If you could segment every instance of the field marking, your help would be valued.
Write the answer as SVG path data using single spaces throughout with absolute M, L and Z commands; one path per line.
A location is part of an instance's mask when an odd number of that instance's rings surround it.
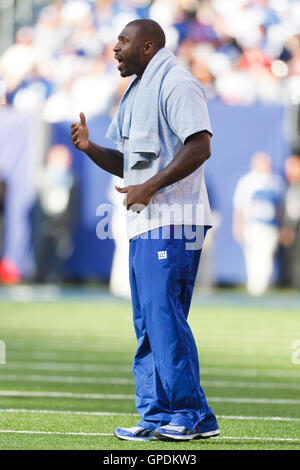
M 67 415 L 71 415 L 94 416 L 139 416 L 138 413 L 131 413 L 113 412 L 91 411 L 93 412 L 86 411 L 82 411 L 60 410 L 47 410 L 25 409 L 17 409 L 9 408 L 7 409 L 0 409 L 0 413 L 18 413 L 41 414 L 48 414 Z
M 117 378 L 89 377 L 66 376 L 36 375 L 0 374 L 0 380 L 16 380 L 29 381 L 44 382 L 77 383 L 105 383 L 122 385 L 120 384 L 134 384 L 134 380 L 130 379 L 115 377 Z M 222 381 L 218 380 L 214 381 L 207 381 L 205 380 L 200 383 L 205 386 L 227 388 L 225 387 L 236 388 L 262 388 L 291 389 L 300 390 L 300 384 L 291 383 L 285 384 L 274 382 L 262 382 L 232 381 Z
M 8 363 L 8 368 L 16 369 L 47 370 L 52 370 L 54 371 L 58 370 L 67 371 L 78 371 L 97 372 L 112 371 L 132 372 L 132 366 L 128 365 L 123 366 L 111 364 L 100 364 L 86 363 L 80 364 L 81 363 L 76 363 L 44 362 L 29 362 L 15 361 Z
M 10 391 L 0 390 L 0 396 L 5 396 L 28 397 L 37 397 L 60 398 L 69 398 L 100 399 L 121 399 L 127 400 L 134 399 L 136 395 L 124 394 L 93 394 L 83 393 L 61 392 L 50 392 L 20 391 L 8 390 Z
M 94 433 L 74 432 L 70 432 L 50 431 L 40 431 L 20 430 L 0 430 L 0 433 L 7 433 L 28 434 L 34 434 L 55 435 L 65 435 L 86 436 L 113 436 L 113 434 L 111 433 Z
M 47 360 L 45 361 L 54 360 L 59 360 L 63 359 L 63 361 L 70 352 L 73 356 L 75 353 L 81 357 L 84 355 L 92 356 L 92 359 L 99 360 L 100 353 L 115 354 L 121 354 L 130 356 L 130 358 L 134 356 L 135 350 L 129 351 L 124 354 L 124 350 L 111 350 L 103 349 L 101 350 L 94 351 L 81 350 L 71 351 L 67 350 L 60 353 L 56 351 L 40 351 L 34 350 L 30 352 L 23 350 L 26 352 L 26 356 L 31 359 L 36 360 Z M 16 354 L 15 356 L 18 360 L 21 355 L 22 358 L 25 354 Z M 10 357 L 14 357 L 14 354 L 10 352 Z
M 230 376 L 255 377 L 264 377 L 289 378 L 299 378 L 299 371 L 294 367 L 295 371 L 295 375 L 289 372 L 284 369 L 273 369 L 259 370 L 260 373 L 258 373 L 258 369 L 253 368 L 233 369 L 229 368 L 201 367 L 200 365 L 200 376 L 202 372 L 202 374 L 207 375 Z
M 286 384 L 275 382 L 262 382 L 232 381 L 223 381 L 219 380 L 211 381 L 202 380 L 201 384 L 212 387 L 218 387 L 227 388 L 225 387 L 234 388 L 261 388 L 266 389 L 264 388 L 271 389 L 269 388 L 276 389 L 289 389 L 300 390 L 300 383 L 284 383 Z
M 97 350 L 102 349 L 102 344 L 106 347 L 115 346 L 121 343 L 132 343 L 136 338 L 129 330 L 125 331 L 123 330 L 121 334 L 113 334 L 108 331 L 104 334 L 96 334 L 92 328 L 79 331 L 77 330 L 52 330 L 47 329 L 47 340 L 42 342 L 39 338 L 37 340 L 37 334 L 43 335 L 45 331 L 44 328 L 35 328 L 31 325 L 22 327 L 22 332 L 26 327 L 33 335 L 23 336 L 21 340 L 11 336 L 11 334 L 16 332 L 16 327 L 5 325 L 1 322 L 1 327 L 10 338 L 9 339 L 11 350 L 18 351 L 28 350 L 28 345 L 33 339 L 35 348 L 39 348 L 42 351 L 50 351 L 54 349 L 58 351 L 76 351 L 78 346 L 82 346 L 83 342 L 88 340 L 93 349 L 88 348 L 87 351 Z M 286 343 L 287 339 L 280 334 L 275 334 L 271 336 L 257 336 L 256 328 L 252 333 L 247 335 L 248 344 L 260 346 L 271 345 L 275 347 L 278 353 Z M 231 344 L 242 345 L 244 343 L 238 330 L 235 335 L 230 335 L 226 336 L 226 342 Z M 220 343 L 220 339 L 224 341 L 224 331 L 216 332 L 215 330 L 213 334 L 205 334 L 205 339 Z M 203 337 L 199 335 L 195 334 L 195 340 L 199 345 L 203 343 Z M 293 331 L 286 331 L 285 335 L 289 336 L 293 336 Z M 218 345 L 217 350 L 222 346 Z M 101 347 L 99 344 L 99 339 L 101 342 Z
M 41 382 L 48 382 L 71 383 L 88 383 L 95 384 L 99 383 L 106 384 L 114 384 L 121 385 L 134 384 L 133 379 L 119 378 L 101 377 L 63 376 L 32 375 L 0 374 L 0 380 L 22 381 Z
M 274 417 L 270 417 L 250 416 L 238 416 L 232 415 L 234 416 L 228 415 L 217 415 L 215 416 L 219 419 L 240 420 L 256 420 L 269 421 L 280 422 L 284 421 L 289 422 L 300 422 L 300 418 L 284 417 L 277 417 L 279 416 Z
M 4 374 L 0 374 L 0 380 L 16 381 L 47 382 L 72 383 L 88 383 L 95 384 L 99 383 L 104 384 L 112 384 L 123 385 L 134 384 L 133 379 L 122 378 L 100 377 L 64 376 L 30 375 Z
M 68 415 L 96 416 L 139 416 L 138 413 L 106 412 L 96 411 L 92 412 L 86 411 L 57 410 L 49 410 L 27 409 L 18 409 L 9 408 L 5 409 L 0 409 L 0 413 L 17 413 L 40 414 L 45 414 Z M 217 415 L 216 417 L 219 419 L 242 420 L 256 420 L 282 422 L 300 422 L 300 418 L 284 417 L 269 417 L 251 416 Z
M 78 371 L 96 372 L 117 371 L 132 373 L 132 365 L 119 365 L 103 363 L 99 364 L 89 363 L 59 362 L 39 361 L 11 361 L 6 366 L 6 368 L 11 369 L 47 370 Z M 299 372 L 297 369 L 291 373 L 283 369 L 274 369 L 260 370 L 253 368 L 239 369 L 208 367 L 200 367 L 200 371 L 201 375 L 233 376 L 250 377 L 266 377 L 288 378 L 295 379 L 299 377 Z
M 258 398 L 237 398 L 225 397 L 227 398 L 219 397 L 211 397 L 207 400 L 212 402 L 231 403 L 245 403 L 266 404 L 277 404 L 292 405 L 296 405 L 300 404 L 300 400 L 290 399 L 280 399 Z
M 108 377 L 98 377 L 66 376 L 39 375 L 35 374 L 22 375 L 16 374 L 0 374 L 0 380 L 34 382 L 47 382 L 70 383 L 88 383 L 95 384 L 100 383 L 105 384 L 128 385 L 134 384 L 134 380 L 125 378 L 115 377 L 116 378 Z M 275 382 L 256 382 L 238 381 L 205 380 L 201 381 L 202 386 L 221 388 L 246 388 L 279 389 L 300 390 L 300 383 L 284 383 L 286 384 Z
M 75 432 L 49 431 L 20 430 L 19 430 L 0 430 L 0 433 L 24 434 L 45 435 L 54 435 L 77 436 L 109 436 L 114 437 L 113 433 L 97 433 Z M 271 441 L 294 442 L 300 442 L 300 438 L 282 438 L 272 437 L 240 436 L 221 436 L 214 439 L 223 440 L 227 439 L 236 440 L 256 440 Z
M 217 438 L 223 440 L 229 439 L 232 440 L 255 440 L 270 441 L 274 441 L 293 442 L 300 442 L 300 438 L 280 438 L 272 437 L 274 438 L 269 437 L 243 436 L 221 436 Z
M 113 353 L 124 354 L 124 349 L 117 348 L 119 347 L 121 342 L 120 340 L 116 340 L 116 342 L 111 341 L 107 341 L 107 344 L 102 343 L 102 345 L 96 344 L 98 345 L 91 349 L 79 348 L 64 348 L 59 346 L 59 344 L 53 343 L 51 348 L 43 349 L 40 345 L 36 345 L 34 349 L 29 349 L 25 346 L 22 348 L 12 348 L 9 350 L 13 353 L 18 353 L 22 356 L 24 352 L 33 358 L 41 359 L 49 357 L 58 358 L 64 357 L 67 354 L 87 354 L 92 355 L 95 357 L 99 357 L 99 353 Z M 126 354 L 131 355 L 135 353 L 135 349 L 130 340 L 130 346 L 132 346 L 132 349 L 127 349 Z M 82 346 L 82 341 L 78 341 L 78 346 Z M 99 338 L 100 341 L 104 340 L 104 338 Z
M 51 392 L 47 391 L 43 392 L 39 391 L 27 391 L 5 390 L 0 390 L 0 396 L 30 397 L 64 398 L 72 398 L 79 399 L 77 398 L 94 399 L 113 399 L 128 400 L 135 399 L 135 395 L 129 394 L 111 394 L 83 393 L 61 392 Z M 212 402 L 231 403 L 245 403 L 268 404 L 273 404 L 296 405 L 300 404 L 300 400 L 292 399 L 280 399 L 258 398 L 237 398 L 225 397 L 227 398 L 219 397 L 209 397 L 208 401 Z

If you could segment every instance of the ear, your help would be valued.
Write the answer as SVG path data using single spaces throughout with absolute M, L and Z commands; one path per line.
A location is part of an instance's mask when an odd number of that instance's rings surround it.
M 146 41 L 144 44 L 144 50 L 143 48 L 144 55 L 150 55 L 154 48 L 154 42 L 152 41 Z

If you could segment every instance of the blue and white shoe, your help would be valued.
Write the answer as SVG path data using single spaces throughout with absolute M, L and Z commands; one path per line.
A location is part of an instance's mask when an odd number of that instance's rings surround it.
M 141 441 L 145 441 L 156 440 L 156 438 L 154 435 L 154 431 L 140 426 L 133 426 L 135 427 L 125 428 L 116 428 L 114 432 L 114 434 L 118 439 L 123 440 Z
M 184 441 L 198 439 L 205 439 L 213 437 L 217 437 L 220 433 L 220 429 L 216 429 L 212 431 L 204 432 L 200 432 L 197 425 L 194 430 L 190 430 L 182 426 L 170 425 L 166 425 L 161 427 L 156 428 L 154 432 L 154 436 L 159 440 L 170 441 Z

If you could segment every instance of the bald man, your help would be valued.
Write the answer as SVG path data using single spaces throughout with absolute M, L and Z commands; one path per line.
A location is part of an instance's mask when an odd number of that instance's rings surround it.
M 117 150 L 101 147 L 90 141 L 85 116 L 81 112 L 79 124 L 73 123 L 71 127 L 71 136 L 74 146 L 83 151 L 101 168 L 124 179 L 124 188 L 115 188 L 125 196 L 124 204 L 127 210 L 127 230 L 130 243 L 129 266 L 134 325 L 138 344 L 133 366 L 133 371 L 136 388 L 136 407 L 141 419 L 137 425 L 130 428 L 117 428 L 114 433 L 117 438 L 125 440 L 156 440 L 181 441 L 213 437 L 219 434 L 217 421 L 200 385 L 198 355 L 193 335 L 187 321 L 192 294 L 203 242 L 206 231 L 211 225 L 211 218 L 203 172 L 203 164 L 210 155 L 210 140 L 212 133 L 206 103 L 205 93 L 200 83 L 187 71 L 177 65 L 175 57 L 165 46 L 165 35 L 161 27 L 153 20 L 136 20 L 126 25 L 113 48 L 121 77 L 133 77 L 120 102 L 119 107 L 106 135 L 117 144 Z

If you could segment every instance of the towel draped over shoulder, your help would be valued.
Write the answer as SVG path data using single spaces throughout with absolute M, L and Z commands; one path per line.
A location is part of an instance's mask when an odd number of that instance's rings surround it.
M 174 54 L 166 48 L 162 48 L 156 53 L 147 66 L 140 80 L 135 75 L 130 82 L 122 98 L 116 113 L 108 129 L 106 136 L 117 144 L 117 148 L 122 152 L 124 151 L 124 139 L 128 139 L 129 165 L 130 168 L 147 168 L 150 164 L 151 160 L 157 158 L 160 151 L 159 128 L 159 99 L 160 91 L 164 78 L 172 67 L 177 66 L 176 58 Z

